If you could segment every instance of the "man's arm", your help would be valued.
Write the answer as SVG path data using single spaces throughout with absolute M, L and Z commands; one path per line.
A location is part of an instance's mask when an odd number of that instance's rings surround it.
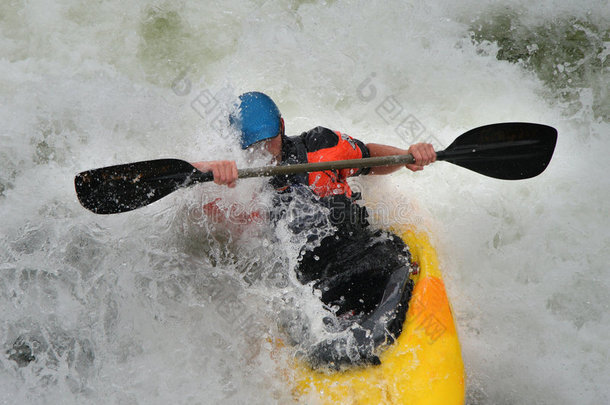
M 416 171 L 423 170 L 423 167 L 435 161 L 436 159 L 436 154 L 431 144 L 421 143 L 411 145 L 408 150 L 402 149 L 387 145 L 370 143 L 366 145 L 370 153 L 370 157 L 377 157 L 407 154 L 412 154 L 416 163 L 405 165 L 409 170 Z M 214 176 L 214 183 L 221 185 L 226 185 L 229 187 L 235 187 L 238 176 L 237 167 L 235 161 L 210 161 L 208 162 L 196 162 L 191 164 L 197 169 L 205 172 L 212 171 Z M 396 166 L 383 166 L 371 168 L 370 174 L 388 174 L 398 170 L 404 165 L 394 165 Z
M 371 174 L 379 175 L 392 173 L 403 167 L 405 167 L 412 171 L 416 171 L 423 170 L 424 166 L 428 165 L 436 160 L 436 154 L 432 145 L 431 144 L 421 143 L 411 145 L 408 150 L 401 149 L 396 147 L 380 144 L 370 143 L 366 145 L 369 150 L 371 157 L 379 157 L 395 155 L 410 154 L 416 159 L 414 164 L 387 166 L 372 167 L 370 173 Z
M 214 182 L 219 185 L 226 185 L 231 188 L 235 187 L 238 176 L 238 170 L 235 161 L 209 161 L 205 162 L 199 162 L 191 163 L 194 167 L 203 172 L 213 172 Z
M 256 211 L 247 212 L 243 209 L 236 209 L 241 207 L 234 205 L 230 207 L 220 207 L 218 203 L 220 199 L 218 198 L 202 206 L 203 212 L 214 222 L 219 223 L 223 223 L 228 226 L 234 231 L 243 230 L 242 225 L 245 225 L 263 220 L 263 215 Z M 214 182 L 219 185 L 226 185 L 231 188 L 235 187 L 238 176 L 237 167 L 235 161 L 207 161 L 205 162 L 198 162 L 190 163 L 197 169 L 204 172 L 213 172 L 214 178 Z

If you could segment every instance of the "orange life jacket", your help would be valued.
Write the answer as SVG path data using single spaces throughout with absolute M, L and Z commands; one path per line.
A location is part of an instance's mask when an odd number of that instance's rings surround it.
M 370 156 L 369 150 L 364 143 L 345 134 L 322 127 L 318 127 L 294 137 L 284 137 L 282 147 L 282 164 L 313 163 L 341 160 L 365 158 Z M 343 194 L 352 199 L 352 191 L 347 181 L 348 177 L 368 173 L 369 169 L 343 169 L 322 171 L 301 175 L 284 176 L 280 180 L 276 179 L 276 189 L 281 189 L 296 184 L 307 184 L 312 191 L 320 197 L 324 197 Z

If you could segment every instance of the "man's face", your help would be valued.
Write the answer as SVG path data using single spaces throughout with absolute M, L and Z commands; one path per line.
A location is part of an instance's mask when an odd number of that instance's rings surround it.
M 253 160 L 261 159 L 267 161 L 271 164 L 276 164 L 281 162 L 281 152 L 282 142 L 281 135 L 279 134 L 273 138 L 258 142 L 248 148 L 249 153 Z
M 268 140 L 264 141 L 264 146 L 265 150 L 273 156 L 273 163 L 280 163 L 281 161 L 282 138 L 280 134 Z
M 281 136 L 284 132 L 284 122 L 283 118 L 280 118 L 280 129 L 278 134 L 274 137 L 257 143 L 249 147 L 248 149 L 250 152 L 253 159 L 265 158 L 265 157 L 269 156 L 270 164 L 277 164 L 281 162 L 282 148 L 282 136 Z

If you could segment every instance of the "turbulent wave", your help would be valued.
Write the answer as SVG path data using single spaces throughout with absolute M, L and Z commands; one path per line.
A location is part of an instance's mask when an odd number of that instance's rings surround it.
M 490 53 L 490 46 L 497 59 L 520 64 L 526 69 L 531 70 L 542 80 L 549 89 L 550 97 L 558 96 L 565 106 L 565 114 L 569 116 L 592 113 L 592 117 L 583 118 L 610 122 L 610 95 L 607 84 L 610 79 L 610 70 L 608 66 L 608 57 L 610 53 L 610 24 L 595 23 L 599 16 L 552 18 L 547 18 L 534 22 L 527 22 L 527 14 L 511 9 L 483 14 L 470 23 L 472 39 L 481 53 Z

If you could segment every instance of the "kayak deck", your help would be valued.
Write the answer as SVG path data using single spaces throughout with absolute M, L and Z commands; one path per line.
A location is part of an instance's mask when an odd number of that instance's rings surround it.
M 384 350 L 380 357 L 381 365 L 356 368 L 340 372 L 326 372 L 313 370 L 304 364 L 297 365 L 294 393 L 297 398 L 310 400 L 317 399 L 326 404 L 389 404 L 408 403 L 414 405 L 447 405 L 464 403 L 465 384 L 464 369 L 457 332 L 435 251 L 425 233 L 407 230 L 398 233 L 410 248 L 413 261 L 419 265 L 419 272 L 412 276 L 415 283 L 403 330 L 396 342 Z

